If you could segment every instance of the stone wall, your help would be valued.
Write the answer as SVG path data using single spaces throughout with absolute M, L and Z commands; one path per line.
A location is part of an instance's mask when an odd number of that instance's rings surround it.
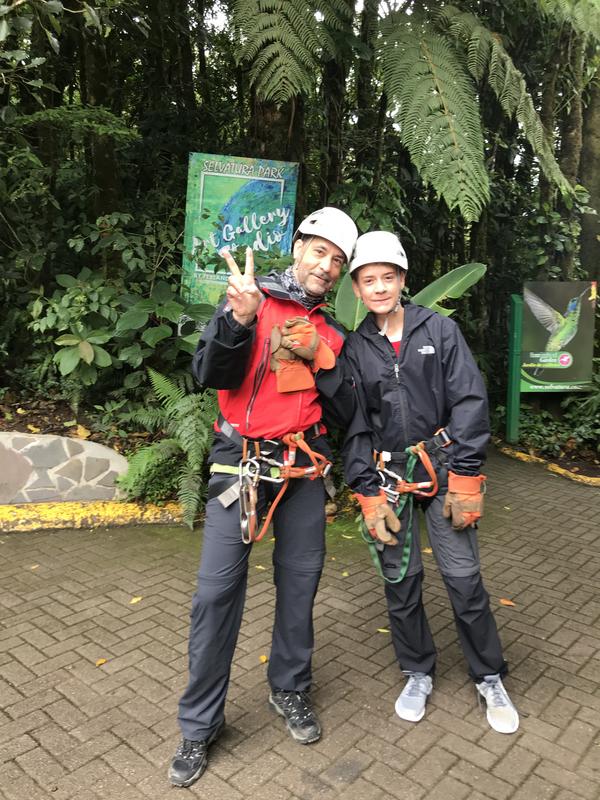
M 0 504 L 18 504 L 43 502 L 111 500 L 118 498 L 118 490 L 115 484 L 116 477 L 127 470 L 126 458 L 107 447 L 93 442 L 52 435 L 36 435 L 14 432 L 0 433 Z

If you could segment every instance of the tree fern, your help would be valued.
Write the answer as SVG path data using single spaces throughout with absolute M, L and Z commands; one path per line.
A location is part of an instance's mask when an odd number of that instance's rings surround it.
M 523 77 L 504 48 L 498 36 L 484 26 L 476 16 L 460 10 L 453 6 L 447 6 L 438 13 L 438 20 L 442 28 L 465 47 L 467 55 L 467 65 L 471 74 L 478 82 L 486 80 L 498 99 L 503 109 L 509 116 L 517 119 L 527 140 L 532 148 L 546 177 L 557 185 L 562 192 L 566 194 L 572 191 L 570 184 L 562 173 L 555 159 L 552 145 L 549 141 Z
M 336 48 L 329 31 L 350 29 L 352 15 L 346 0 L 314 0 L 308 3 L 297 0 L 234 0 L 234 25 L 240 32 L 242 43 L 239 60 L 251 62 L 250 78 L 260 98 L 282 103 L 299 94 L 311 92 L 319 72 L 319 62 L 323 53 L 334 53 Z M 317 19 L 318 14 L 323 18 L 324 24 Z
M 380 49 L 384 82 L 388 95 L 395 103 L 395 113 L 399 123 L 401 137 L 421 175 L 444 199 L 451 209 L 458 207 L 466 220 L 476 220 L 489 199 L 489 183 L 484 161 L 483 138 L 475 87 L 452 47 L 440 36 L 406 17 L 392 15 L 383 22 Z
M 600 42 L 600 0 L 537 0 L 543 12 L 560 22 L 568 24 L 576 31 L 586 36 L 591 36 Z

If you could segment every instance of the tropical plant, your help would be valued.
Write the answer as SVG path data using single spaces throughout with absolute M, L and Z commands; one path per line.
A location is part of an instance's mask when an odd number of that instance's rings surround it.
M 188 394 L 177 382 L 149 368 L 148 372 L 154 394 L 160 405 L 132 413 L 131 420 L 140 423 L 149 431 L 163 433 L 165 438 L 141 448 L 130 459 L 127 473 L 119 480 L 119 484 L 129 498 L 155 501 L 166 499 L 176 484 L 178 499 L 182 507 L 184 522 L 192 529 L 199 509 L 205 484 L 204 467 L 212 436 L 212 425 L 217 414 L 216 394 L 212 391 Z

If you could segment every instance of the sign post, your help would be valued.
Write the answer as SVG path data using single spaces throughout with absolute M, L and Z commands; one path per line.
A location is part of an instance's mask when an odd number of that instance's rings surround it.
M 509 443 L 517 443 L 519 436 L 520 390 L 521 348 L 522 334 L 523 300 L 519 295 L 511 294 L 509 341 L 509 364 L 506 421 L 506 438 Z

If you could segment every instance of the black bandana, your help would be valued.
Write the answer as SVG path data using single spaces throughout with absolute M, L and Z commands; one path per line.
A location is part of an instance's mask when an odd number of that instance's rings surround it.
M 313 308 L 324 301 L 324 297 L 320 296 L 316 297 L 308 294 L 305 290 L 297 281 L 294 274 L 292 265 L 285 270 L 280 276 L 281 284 L 295 301 L 299 303 L 308 310 Z

